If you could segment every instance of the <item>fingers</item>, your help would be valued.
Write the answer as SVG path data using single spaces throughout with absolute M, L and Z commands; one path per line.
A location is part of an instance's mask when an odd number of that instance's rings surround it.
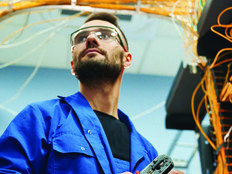
M 184 174 L 184 172 L 177 170 L 173 170 L 168 173 L 170 174 Z
M 133 174 L 130 172 L 123 172 L 125 173 L 120 173 L 123 174 Z M 139 173 L 138 169 L 135 173 L 135 174 L 139 174 Z

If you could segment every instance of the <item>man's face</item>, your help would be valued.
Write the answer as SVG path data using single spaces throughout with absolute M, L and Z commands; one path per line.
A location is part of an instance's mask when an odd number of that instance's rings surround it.
M 72 54 L 73 60 L 71 63 L 73 72 L 80 81 L 82 83 L 90 86 L 94 86 L 102 82 L 114 83 L 117 78 L 122 70 L 123 59 L 125 55 L 125 52 L 123 48 L 117 40 L 110 40 L 106 41 L 101 39 L 97 36 L 98 28 L 91 30 L 86 37 L 82 42 L 78 42 L 72 49 Z M 83 25 L 81 28 L 100 25 L 102 26 L 115 27 L 114 25 L 108 22 L 99 20 L 93 20 Z M 82 38 L 78 39 L 81 40 Z

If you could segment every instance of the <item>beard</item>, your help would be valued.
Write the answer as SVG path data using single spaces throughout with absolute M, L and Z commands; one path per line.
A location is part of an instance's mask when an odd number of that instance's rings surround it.
M 103 60 L 91 60 L 91 58 L 87 60 L 80 61 L 76 61 L 79 59 L 74 58 L 74 72 L 76 76 L 82 84 L 86 85 L 90 87 L 96 87 L 102 84 L 103 83 L 114 84 L 116 80 L 121 72 L 122 68 L 122 56 L 120 56 L 120 63 L 112 62 L 110 64 L 107 58 Z

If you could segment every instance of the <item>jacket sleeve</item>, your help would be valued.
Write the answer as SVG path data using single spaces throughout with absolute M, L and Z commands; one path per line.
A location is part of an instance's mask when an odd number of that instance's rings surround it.
M 45 166 L 44 162 L 46 161 L 46 155 L 49 148 L 48 141 L 48 133 L 49 121 L 49 117 L 44 117 L 42 112 L 40 111 L 39 107 L 35 107 L 31 106 L 28 106 L 16 116 L 7 128 L 0 138 L 0 173 L 17 173 L 15 174 L 21 173 L 25 174 L 32 173 L 41 173 L 45 170 Z

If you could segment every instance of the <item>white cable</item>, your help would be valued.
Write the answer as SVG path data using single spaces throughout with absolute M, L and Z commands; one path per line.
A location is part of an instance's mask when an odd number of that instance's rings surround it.
M 46 46 L 40 57 L 40 59 L 39 59 L 37 64 L 33 71 L 24 83 L 17 92 L 16 94 L 4 102 L 3 101 L 2 105 L 6 105 L 13 101 L 21 94 L 24 89 L 29 83 L 33 78 L 37 72 L 41 64 L 41 63 L 45 56 L 44 57 L 45 53 L 45 52 L 47 49 L 45 48 L 47 48 Z
M 6 45 L 0 45 L 0 48 L 6 48 L 16 46 L 23 43 L 23 42 L 27 42 L 34 38 L 35 37 L 36 37 L 44 33 L 54 29 L 55 28 L 59 28 L 59 27 L 64 25 L 66 22 L 70 22 L 68 21 L 64 21 L 59 24 L 54 26 L 55 27 L 51 27 L 48 29 L 46 29 L 33 35 L 29 38 L 14 44 Z M 37 46 L 33 49 L 31 50 L 21 57 L 18 58 L 6 63 L 0 65 L 0 69 L 7 67 L 20 61 L 26 58 L 37 50 L 45 44 L 49 39 L 49 38 L 47 39 L 43 42 L 42 42 Z
M 2 105 L 0 105 L 0 108 L 6 111 L 12 115 L 14 116 L 17 115 L 17 112 Z
M 53 22 L 57 21 L 58 19 L 58 21 L 63 20 L 63 21 L 70 20 L 79 16 L 83 15 L 85 12 L 81 12 L 83 13 L 78 13 L 73 15 L 69 17 L 55 19 L 47 21 L 46 22 L 46 23 Z M 32 24 L 31 24 L 24 27 L 19 29 L 21 30 L 25 30 L 26 28 L 25 27 L 30 28 L 28 27 L 32 27 L 29 25 L 36 25 L 40 24 L 37 22 Z M 53 27 L 55 28 L 60 25 L 62 25 L 62 23 L 61 23 L 56 26 Z M 8 38 L 6 41 L 6 39 L 2 42 L 5 42 L 9 40 Z M 5 48 L 9 47 L 7 46 L 3 47 Z M 12 35 L 8 36 L 9 37 Z M 13 34 L 15 34 L 14 32 Z
M 182 34 L 175 21 L 175 17 L 174 13 L 175 9 L 178 4 L 179 2 L 180 4 L 180 0 L 177 0 L 173 6 L 171 12 L 171 18 L 173 23 L 175 27 L 178 32 L 178 33 L 182 39 Z
M 200 59 L 192 53 L 193 52 L 188 51 L 189 49 L 190 48 L 188 43 L 185 42 L 187 41 L 183 39 L 184 35 L 183 37 L 182 33 L 177 24 L 175 21 L 175 17 L 174 12 L 176 7 L 180 2 L 182 0 L 177 0 L 173 6 L 171 12 L 171 16 L 172 22 L 175 27 L 177 31 L 179 36 L 180 36 L 182 40 L 185 44 L 183 45 L 188 45 L 188 47 L 185 47 L 185 55 L 186 59 L 194 65 L 196 65 L 196 61 Z M 190 57 L 186 54 L 193 54 L 193 56 L 196 58 L 192 60 L 187 57 Z
M 40 35 L 45 33 L 49 31 L 55 29 L 53 28 L 58 28 L 58 27 L 63 25 L 66 21 L 64 21 L 56 25 L 49 28 L 48 28 L 36 33 L 37 34 L 33 34 L 32 36 L 25 39 L 16 43 L 4 45 L 0 45 L 0 49 L 3 48 L 8 48 L 15 47 L 19 45 L 23 44 L 35 38 L 36 37 L 40 36 Z
M 136 12 L 139 13 L 140 12 L 141 4 L 141 0 L 138 0 L 137 3 L 136 8 Z
M 71 0 L 71 6 L 76 6 L 76 0 Z
M 15 19 L 16 16 L 9 18 L 6 20 L 5 21 L 5 22 L 0 25 L 0 31 L 2 29 Z
M 47 47 L 46 46 L 42 54 L 41 55 L 40 59 L 39 59 L 37 64 L 35 68 L 31 74 L 20 88 L 15 95 L 10 98 L 1 104 L 4 105 L 8 104 L 13 101 L 21 94 L 24 89 L 29 83 L 33 78 L 37 72 L 39 68 L 41 63 L 45 56 L 44 55 L 46 51 Z M 58 28 L 57 30 L 50 34 L 46 40 L 44 40 L 46 41 L 42 43 L 42 45 L 49 41 L 58 31 L 62 29 L 63 28 Z M 65 26 L 71 21 L 66 21 L 67 24 Z M 41 48 L 41 45 L 40 46 Z
M 138 114 L 131 118 L 132 121 L 133 119 L 133 121 L 144 116 L 145 116 L 150 113 L 156 110 L 165 105 L 165 101 L 162 101 L 162 102 L 157 105 L 156 105 L 153 107 L 143 112 Z
M 195 137 L 194 135 L 195 139 L 195 149 L 194 147 L 195 152 L 199 152 L 198 149 L 198 139 L 200 138 L 200 134 L 199 133 L 195 133 Z M 201 168 L 199 164 L 199 160 L 197 158 L 196 153 L 194 153 L 196 165 L 196 168 L 197 174 L 199 174 L 201 170 Z
M 8 7 L 9 12 L 12 12 L 13 10 L 13 3 L 15 3 L 11 0 L 9 0 Z
M 37 36 L 43 33 L 51 30 L 55 28 L 58 28 L 59 30 L 59 27 L 64 25 L 64 23 L 66 27 L 67 24 L 65 24 L 66 22 L 69 23 L 70 21 L 71 20 L 66 21 L 66 20 L 62 22 L 57 25 L 55 25 L 55 26 L 48 29 L 42 30 L 44 31 L 39 32 L 33 36 L 33 35 L 29 38 L 25 40 L 24 40 L 19 43 L 8 45 L 3 45 L 1 46 L 0 44 L 0 49 L 1 47 L 3 48 L 7 48 L 13 46 L 17 46 L 18 44 L 22 44 L 23 42 L 27 42 Z M 21 57 L 14 60 L 1 65 L 0 64 L 0 69 L 1 69 L 16 63 L 24 59 L 28 56 L 33 53 L 40 48 L 47 40 L 45 40 L 45 42 L 43 42 L 37 46 L 33 49 L 31 50 Z M 76 16 L 75 14 L 73 17 Z M 72 19 L 71 17 L 70 19 Z
M 37 46 L 25 54 L 21 57 L 18 58 L 6 63 L 0 65 L 0 69 L 7 67 L 20 61 L 26 58 L 31 54 L 33 53 L 45 44 L 45 43 L 48 39 L 45 40 L 45 41 L 41 43 Z

